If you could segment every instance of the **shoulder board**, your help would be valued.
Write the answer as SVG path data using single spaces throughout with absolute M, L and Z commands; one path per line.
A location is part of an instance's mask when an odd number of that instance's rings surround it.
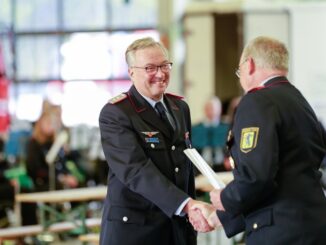
M 165 93 L 167 96 L 172 97 L 179 99 L 183 99 L 185 97 L 181 96 L 175 94 L 169 93 Z
M 122 93 L 110 99 L 109 102 L 111 104 L 115 104 L 127 98 L 127 95 L 124 93 Z

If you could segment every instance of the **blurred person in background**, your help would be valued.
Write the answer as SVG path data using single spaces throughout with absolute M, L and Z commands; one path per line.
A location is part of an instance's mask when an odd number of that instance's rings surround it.
M 49 165 L 46 160 L 46 156 L 54 142 L 57 134 L 61 128 L 61 115 L 60 110 L 57 106 L 51 107 L 47 106 L 45 110 L 42 113 L 40 117 L 34 124 L 32 135 L 26 145 L 26 153 L 25 166 L 28 174 L 33 181 L 34 187 L 32 190 L 22 190 L 22 192 L 32 192 L 49 191 L 50 187 L 49 172 Z M 78 186 L 78 180 L 75 176 L 71 174 L 67 168 L 67 162 L 66 153 L 63 146 L 61 147 L 54 163 L 55 189 L 70 188 L 74 188 Z M 38 223 L 35 204 L 23 203 L 22 206 L 22 224 L 26 225 Z
M 222 118 L 222 104 L 220 100 L 217 96 L 213 96 L 205 103 L 204 110 L 205 118 L 199 123 L 192 126 L 192 141 L 193 145 L 203 157 L 205 161 L 209 163 L 216 172 L 228 170 L 224 165 L 225 146 L 227 135 L 229 128 L 229 124 L 221 120 Z

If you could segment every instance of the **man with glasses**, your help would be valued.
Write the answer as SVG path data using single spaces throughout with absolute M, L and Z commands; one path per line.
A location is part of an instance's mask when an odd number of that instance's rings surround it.
M 100 244 L 121 245 L 191 245 L 196 244 L 196 234 L 188 219 L 199 226 L 201 231 L 211 230 L 201 213 L 190 208 L 196 203 L 200 203 L 207 210 L 214 210 L 213 206 L 194 200 L 194 185 L 193 166 L 182 151 L 191 146 L 190 137 L 191 125 L 189 107 L 179 96 L 165 93 L 169 83 L 172 64 L 169 59 L 167 51 L 163 45 L 149 37 L 134 41 L 127 49 L 125 54 L 128 67 L 128 73 L 133 84 L 129 91 L 110 100 L 101 111 L 99 121 L 103 149 L 109 166 L 108 191 L 103 213 Z
M 210 215 L 210 224 L 214 226 L 214 218 L 219 218 L 218 223 L 221 222 L 228 237 L 230 237 L 242 231 L 246 232 L 246 245 L 257 244 L 292 244 L 321 245 L 326 244 L 326 200 L 320 182 L 321 174 L 319 170 L 326 153 L 326 138 L 325 133 L 313 110 L 302 95 L 287 79 L 289 54 L 284 44 L 277 40 L 267 37 L 257 37 L 246 46 L 242 54 L 237 73 L 245 93 L 238 106 L 228 144 L 234 164 L 234 180 L 222 190 L 214 190 L 210 193 L 211 201 L 218 210 Z

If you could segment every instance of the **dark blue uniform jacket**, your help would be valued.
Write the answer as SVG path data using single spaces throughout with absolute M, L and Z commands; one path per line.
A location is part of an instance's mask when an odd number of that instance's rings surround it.
M 321 126 L 313 110 L 300 92 L 283 77 L 276 77 L 267 82 L 264 87 L 248 92 L 241 101 L 237 110 L 232 130 L 232 136 L 229 141 L 230 151 L 235 163 L 234 180 L 222 191 L 221 200 L 227 212 L 217 212 L 229 237 L 241 231 L 246 230 L 246 244 L 269 244 L 273 245 L 282 244 L 297 244 L 307 245 L 326 244 L 326 200 L 320 184 L 321 175 L 318 170 L 326 151 L 326 147 L 323 139 Z
M 119 99 L 105 105 L 100 114 L 99 120 L 103 150 L 109 166 L 108 191 L 103 214 L 100 243 L 114 245 L 156 245 L 179 244 L 190 245 L 196 243 L 196 235 L 190 223 L 183 217 L 173 215 L 184 200 L 189 197 L 194 197 L 194 179 L 192 165 L 183 152 L 190 144 L 189 136 L 191 127 L 190 114 L 188 106 L 180 97 L 168 94 L 164 94 L 164 100 L 174 118 L 176 129 L 172 136 L 151 105 L 137 92 L 133 85 L 130 90 Z

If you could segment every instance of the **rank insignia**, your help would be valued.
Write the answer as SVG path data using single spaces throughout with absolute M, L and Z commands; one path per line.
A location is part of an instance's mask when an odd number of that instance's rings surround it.
M 159 138 L 155 137 L 153 137 L 147 138 L 146 136 L 145 141 L 147 143 L 159 143 Z
M 123 93 L 121 93 L 121 94 L 114 97 L 109 100 L 110 105 L 111 104 L 115 104 L 125 99 L 126 97 L 127 99 L 127 95 Z
M 251 127 L 249 128 L 243 128 L 241 132 L 240 149 L 242 152 L 247 153 L 254 149 L 256 147 L 258 138 L 259 128 L 257 127 Z

